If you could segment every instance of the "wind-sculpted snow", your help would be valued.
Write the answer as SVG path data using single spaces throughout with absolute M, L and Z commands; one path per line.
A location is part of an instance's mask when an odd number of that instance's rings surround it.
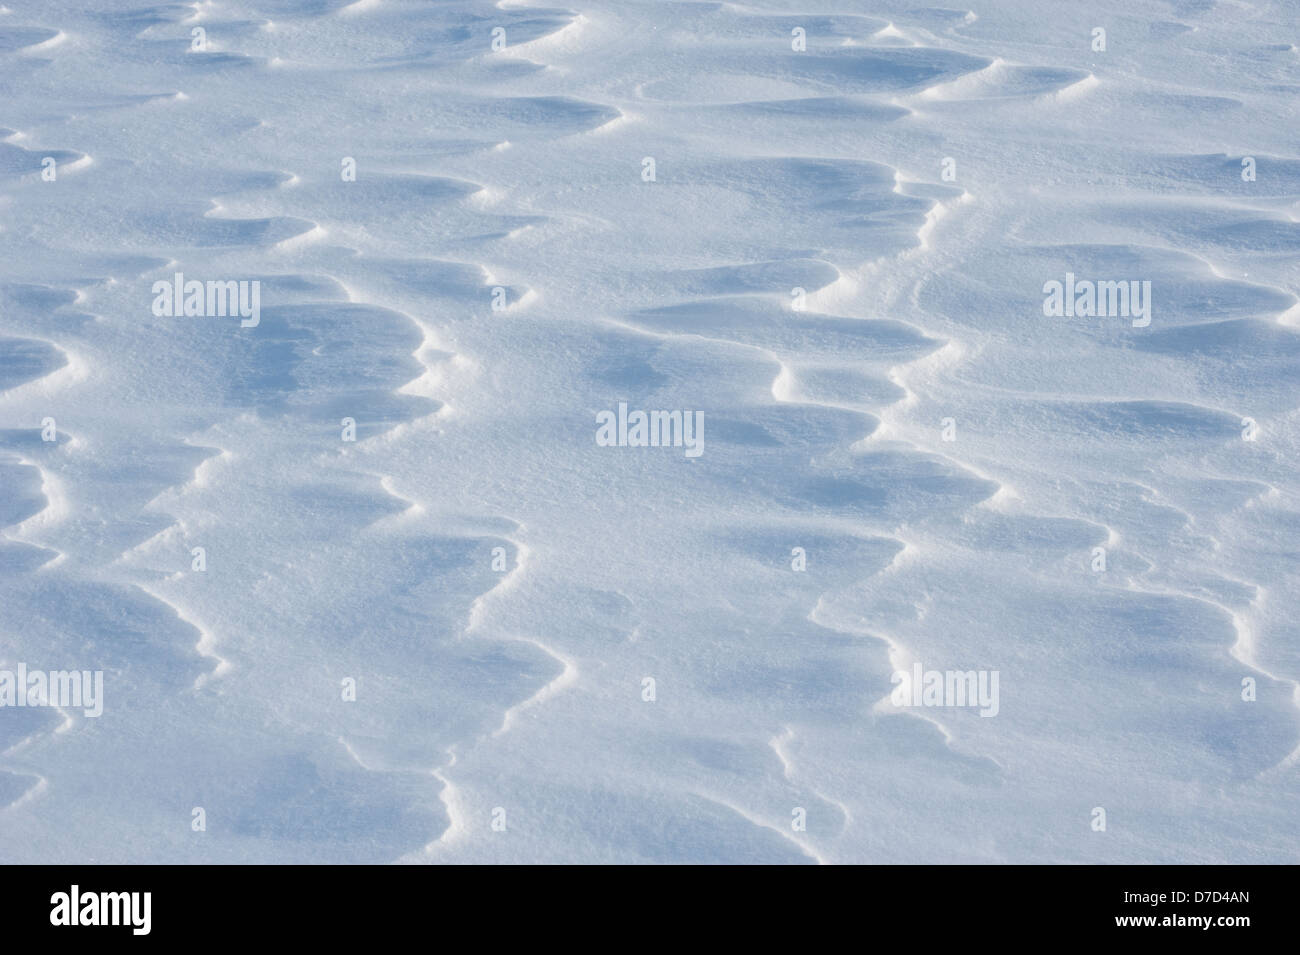
M 6 0 L 0 27 L 0 667 L 102 673 L 102 705 L 0 705 L 0 858 L 12 862 L 1287 863 L 1300 851 L 1300 573 L 1300 331 L 1300 159 L 1294 141 L 1294 11 L 1285 2 L 1060 4 L 1004 0 L 973 8 L 831 1 L 803 12 L 772 2 L 265 0 L 172 4 Z

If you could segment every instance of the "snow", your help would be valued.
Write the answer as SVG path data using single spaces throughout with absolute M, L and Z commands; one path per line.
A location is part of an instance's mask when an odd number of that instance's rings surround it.
M 103 716 L 68 707 L 0 707 L 0 859 L 13 862 L 1293 863 L 1300 848 L 1300 476 L 1300 162 L 1294 135 L 1300 63 L 1290 0 L 997 0 L 949 9 L 827 0 L 804 14 L 776 1 L 579 0 L 571 9 L 473 1 L 222 0 L 143 7 L 97 0 L 6 0 L 0 35 L 0 669 L 104 671 Z M 702 414 L 703 451 L 597 443 L 598 416 L 620 407 Z M 180 272 L 190 281 L 260 283 L 260 319 L 155 313 L 153 285 Z M 1150 325 L 1119 315 L 1044 315 L 1045 282 L 1150 282 Z M 998 673 L 999 706 L 895 706 L 891 676 L 922 671 Z

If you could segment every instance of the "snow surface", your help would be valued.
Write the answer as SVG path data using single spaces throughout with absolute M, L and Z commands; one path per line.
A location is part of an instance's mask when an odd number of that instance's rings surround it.
M 569 9 L 507 3 L 313 0 L 177 3 L 4 0 L 0 33 L 0 667 L 104 670 L 104 711 L 0 708 L 0 862 L 1295 862 L 1300 844 L 1300 477 L 1298 10 L 1294 0 L 988 0 L 969 10 L 884 2 L 579 0 Z M 153 283 L 180 271 L 193 280 L 260 280 L 262 321 L 153 315 Z M 596 415 L 618 406 L 702 411 L 704 452 L 597 445 Z M 1152 319 L 1044 316 L 1044 284 L 1078 278 L 1151 282 Z M 999 709 L 893 706 L 891 673 L 925 669 L 999 672 Z

